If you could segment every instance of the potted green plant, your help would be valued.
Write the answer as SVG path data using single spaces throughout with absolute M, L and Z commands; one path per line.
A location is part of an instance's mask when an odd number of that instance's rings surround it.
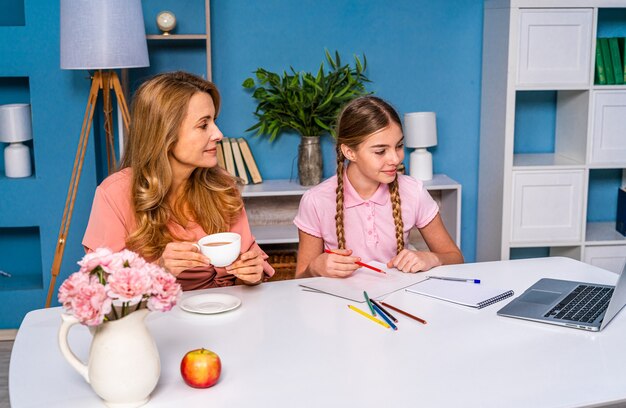
M 326 72 L 323 61 L 316 75 L 308 72 L 297 72 L 290 66 L 290 72 L 283 71 L 282 75 L 259 68 L 255 71 L 256 79 L 248 78 L 242 83 L 244 88 L 254 90 L 252 97 L 259 102 L 254 113 L 258 121 L 246 131 L 256 130 L 256 135 L 267 135 L 272 143 L 283 131 L 295 131 L 301 135 L 298 159 L 299 180 L 302 185 L 314 185 L 322 180 L 322 163 L 320 143 L 320 136 L 329 133 L 334 137 L 334 127 L 338 112 L 349 101 L 359 96 L 367 94 L 364 83 L 370 81 L 364 74 L 367 62 L 364 54 L 362 63 L 358 56 L 354 56 L 354 66 L 347 64 L 342 65 L 339 53 L 335 52 L 334 59 L 326 49 L 325 53 L 330 69 Z

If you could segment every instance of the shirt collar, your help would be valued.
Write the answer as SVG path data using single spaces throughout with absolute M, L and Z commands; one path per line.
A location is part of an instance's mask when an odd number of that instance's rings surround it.
M 372 202 L 381 206 L 386 204 L 389 199 L 389 188 L 387 184 L 381 182 L 375 193 L 367 200 L 363 200 L 356 191 L 350 182 L 347 176 L 347 171 L 344 171 L 344 204 L 345 208 L 351 208 L 368 202 Z

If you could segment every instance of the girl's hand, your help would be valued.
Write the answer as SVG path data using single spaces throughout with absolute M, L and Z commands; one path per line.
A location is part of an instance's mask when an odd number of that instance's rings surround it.
M 346 249 L 336 249 L 331 253 L 323 253 L 315 258 L 309 267 L 309 268 L 315 275 L 319 276 L 345 278 L 351 275 L 355 271 L 361 267 L 355 263 L 361 258 L 349 256 L 352 254 L 352 250 Z
M 161 257 L 158 261 L 158 264 L 175 276 L 178 276 L 182 271 L 193 268 L 207 266 L 211 264 L 210 259 L 203 255 L 197 247 L 191 242 L 169 242 L 166 246 Z
M 404 249 L 387 263 L 387 267 L 394 267 L 403 272 L 413 273 L 421 271 L 427 271 L 434 267 L 442 265 L 442 263 L 437 255 L 431 252 L 414 251 L 406 249 Z
M 235 276 L 246 284 L 251 285 L 261 283 L 263 276 L 263 264 L 264 262 L 261 251 L 257 249 L 253 249 L 240 255 L 239 259 L 224 269 Z

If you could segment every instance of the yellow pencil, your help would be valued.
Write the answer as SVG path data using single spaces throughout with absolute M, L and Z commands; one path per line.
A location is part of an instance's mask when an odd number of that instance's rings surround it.
M 385 327 L 386 328 L 390 328 L 390 326 L 385 322 L 377 318 L 372 316 L 356 307 L 352 305 L 348 305 L 349 308 L 354 311 L 371 320 Z

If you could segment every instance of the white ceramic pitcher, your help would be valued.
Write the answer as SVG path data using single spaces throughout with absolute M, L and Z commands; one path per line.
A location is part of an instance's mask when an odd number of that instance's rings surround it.
M 63 355 L 72 367 L 78 371 L 104 401 L 107 406 L 118 408 L 137 407 L 145 404 L 158 381 L 160 374 L 160 359 L 156 345 L 144 322 L 149 310 L 142 309 L 129 314 L 122 319 L 106 322 L 96 327 L 91 346 L 87 365 L 78 359 L 69 347 L 67 339 L 70 328 L 74 325 L 79 323 L 75 317 L 67 314 L 62 314 L 62 324 L 60 328 L 58 338 L 61 351 Z

